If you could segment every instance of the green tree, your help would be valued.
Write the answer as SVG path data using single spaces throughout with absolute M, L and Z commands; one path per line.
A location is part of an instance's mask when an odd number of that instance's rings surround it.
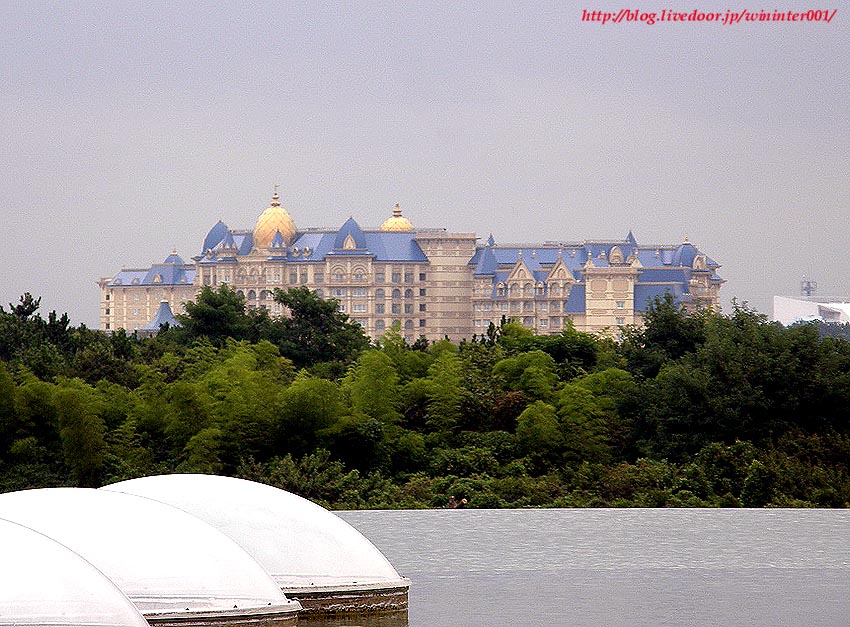
M 106 445 L 105 440 L 105 426 L 98 413 L 98 408 L 95 403 L 94 394 L 82 384 L 71 381 L 61 384 L 56 391 L 56 401 L 60 432 L 66 463 L 70 467 L 77 485 L 84 487 L 98 487 L 100 480 L 100 474 L 105 462 Z
M 458 356 L 447 351 L 441 354 L 432 364 L 429 368 L 429 378 L 431 383 L 429 391 L 429 400 L 426 421 L 428 429 L 446 436 L 455 430 L 461 417 L 461 411 L 463 395 L 462 381 L 462 362 Z
M 381 351 L 371 350 L 363 353 L 349 372 L 344 383 L 345 388 L 349 395 L 354 412 L 369 416 L 386 424 L 393 424 L 399 421 L 400 415 L 397 409 L 399 404 L 399 395 L 398 376 L 390 358 Z
M 276 453 L 291 453 L 298 456 L 306 454 L 315 449 L 319 439 L 318 433 L 336 423 L 343 411 L 339 388 L 336 383 L 309 375 L 306 371 L 301 371 L 291 385 L 281 390 L 277 403 L 279 420 Z
M 347 315 L 339 311 L 337 300 L 323 300 L 305 286 L 283 290 L 275 289 L 275 301 L 288 308 L 289 316 L 279 321 L 277 335 L 268 339 L 276 340 L 282 355 L 292 360 L 297 367 L 308 367 L 321 362 L 334 362 L 351 363 L 361 351 L 369 347 L 369 341 L 360 326 L 350 321 Z
M 216 290 L 204 285 L 195 301 L 186 301 L 186 314 L 177 316 L 183 329 L 173 329 L 174 333 L 187 336 L 191 340 L 206 337 L 213 345 L 222 346 L 229 337 L 236 340 L 248 339 L 252 335 L 253 329 L 252 319 L 245 313 L 244 301 L 237 293 L 224 283 Z

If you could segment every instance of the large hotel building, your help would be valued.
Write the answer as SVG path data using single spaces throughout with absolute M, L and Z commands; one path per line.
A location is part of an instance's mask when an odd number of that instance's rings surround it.
M 625 325 L 638 324 L 652 299 L 667 293 L 688 308 L 719 305 L 719 291 L 723 281 L 716 272 L 719 265 L 691 244 L 639 245 L 631 232 L 622 240 L 553 241 L 529 245 L 498 245 L 491 237 L 482 243 L 474 233 L 451 233 L 439 228 L 415 228 L 398 207 L 378 229 L 364 229 L 351 217 L 338 229 L 298 228 L 276 194 L 251 231 L 232 229 L 220 221 L 210 229 L 197 255 L 188 263 L 174 252 L 161 263 L 147 268 L 128 268 L 101 280 L 101 329 L 108 332 L 123 328 L 129 332 L 159 329 L 159 323 L 184 310 L 184 302 L 194 299 L 203 285 L 215 288 L 225 283 L 244 297 L 247 308 L 267 307 L 274 316 L 287 314 L 273 299 L 273 289 L 305 285 L 322 297 L 336 299 L 345 313 L 375 339 L 396 324 L 409 342 L 421 337 L 432 341 L 447 337 L 455 342 L 486 332 L 490 322 L 498 323 L 504 315 L 541 334 L 559 333 L 571 322 L 578 330 L 597 333 L 612 332 Z

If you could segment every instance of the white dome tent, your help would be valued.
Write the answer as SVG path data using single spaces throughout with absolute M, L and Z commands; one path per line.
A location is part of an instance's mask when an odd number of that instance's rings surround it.
M 231 537 L 266 569 L 288 597 L 300 601 L 304 612 L 387 611 L 407 609 L 409 580 L 400 576 L 379 550 L 353 527 L 329 511 L 299 496 L 264 484 L 224 476 L 177 474 L 146 477 L 104 486 L 102 491 L 118 491 L 158 500 L 190 513 Z
M 61 625 L 68 627 L 149 627 L 147 622 L 132 603 L 106 576 L 77 554 L 55 541 L 31 529 L 10 521 L 0 520 L 0 553 L 2 560 L 0 571 L 0 626 L 27 627 Z
M 260 565 L 231 539 L 204 522 L 177 509 L 152 500 L 114 492 L 80 488 L 51 488 L 0 494 L 0 517 L 30 527 L 66 546 L 94 565 L 118 586 L 152 625 L 218 624 L 239 625 L 265 619 L 264 625 L 295 624 L 300 604 L 288 600 Z

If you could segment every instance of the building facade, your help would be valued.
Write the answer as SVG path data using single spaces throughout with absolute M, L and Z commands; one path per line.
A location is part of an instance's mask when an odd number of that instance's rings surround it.
M 351 217 L 338 229 L 298 229 L 275 192 L 269 207 L 261 214 L 253 230 L 233 230 L 220 221 L 210 229 L 198 254 L 188 263 L 175 253 L 149 268 L 128 268 L 101 280 L 101 328 L 108 332 L 122 328 L 131 332 L 149 326 L 165 302 L 174 313 L 183 313 L 186 300 L 192 300 L 203 286 L 215 288 L 225 283 L 244 297 L 247 308 L 266 307 L 274 316 L 287 314 L 273 299 L 273 289 L 306 286 L 322 297 L 338 300 L 342 310 L 374 339 L 396 324 L 409 342 L 421 337 L 433 341 L 447 337 L 455 342 L 485 333 L 491 321 L 497 325 L 504 316 L 540 333 L 559 333 L 571 323 L 579 330 L 598 333 L 613 332 L 624 325 L 639 324 L 652 298 L 668 293 L 688 308 L 719 306 L 719 291 L 723 281 L 716 272 L 720 266 L 690 243 L 640 246 L 631 233 L 622 241 L 545 242 L 527 245 L 497 245 L 492 236 L 482 245 L 475 233 L 451 233 L 443 229 L 414 228 L 398 206 L 379 229 L 364 229 Z

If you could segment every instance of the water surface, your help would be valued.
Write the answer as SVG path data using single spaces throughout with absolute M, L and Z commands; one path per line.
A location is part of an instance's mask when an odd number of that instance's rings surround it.
M 554 509 L 546 510 L 439 510 L 338 512 L 380 548 L 399 572 L 411 579 L 409 615 L 372 620 L 352 619 L 308 625 L 362 625 L 372 627 L 414 627 L 503 625 L 850 625 L 850 511 L 840 510 L 638 509 Z

